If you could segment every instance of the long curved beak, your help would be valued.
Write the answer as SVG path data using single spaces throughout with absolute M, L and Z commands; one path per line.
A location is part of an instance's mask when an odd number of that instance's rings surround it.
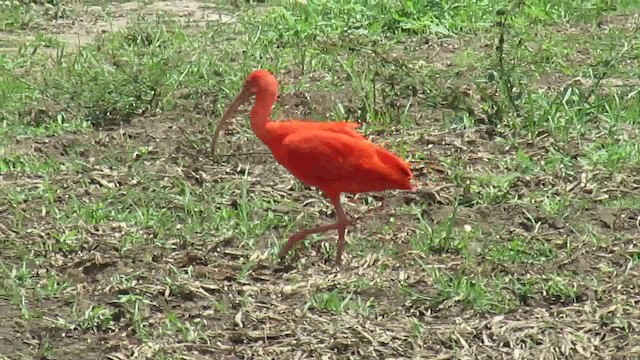
M 251 92 L 244 88 L 236 97 L 228 107 L 222 117 L 219 121 L 215 129 L 212 137 L 211 146 L 211 154 L 212 158 L 215 158 L 215 153 L 218 140 L 220 133 L 226 126 L 228 122 L 233 116 L 241 105 L 248 101 L 251 96 Z

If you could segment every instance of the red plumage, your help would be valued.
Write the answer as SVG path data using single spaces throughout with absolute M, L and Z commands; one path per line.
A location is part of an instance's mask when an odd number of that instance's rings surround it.
M 241 92 L 229 107 L 220 121 L 213 135 L 212 150 L 214 154 L 218 136 L 221 130 L 240 105 L 255 95 L 255 103 L 251 112 L 251 126 L 253 131 L 271 151 L 278 162 L 303 183 L 321 189 L 333 203 L 338 219 L 336 223 L 301 231 L 291 237 L 279 255 L 283 258 L 290 248 L 310 234 L 336 229 L 339 235 L 336 263 L 340 264 L 343 250 L 345 229 L 350 223 L 341 207 L 340 200 L 340 193 L 363 193 L 395 189 L 408 190 L 414 189 L 411 184 L 412 174 L 409 164 L 394 154 L 373 143 L 355 130 L 360 125 L 349 122 L 317 122 L 294 120 L 271 122 L 270 117 L 272 108 L 277 99 L 278 91 L 278 83 L 274 76 L 266 70 L 256 70 L 249 75 Z

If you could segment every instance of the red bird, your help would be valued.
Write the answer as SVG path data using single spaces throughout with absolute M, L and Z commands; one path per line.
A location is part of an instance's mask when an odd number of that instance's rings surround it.
M 321 189 L 336 209 L 337 222 L 304 230 L 291 236 L 279 254 L 280 258 L 285 257 L 289 250 L 308 235 L 333 230 L 338 230 L 338 240 L 336 258 L 336 264 L 340 266 L 345 244 L 345 233 L 347 225 L 352 224 L 343 210 L 340 201 L 341 193 L 363 193 L 395 189 L 410 190 L 414 188 L 411 183 L 412 175 L 409 164 L 397 156 L 376 145 L 354 130 L 360 124 L 348 122 L 316 122 L 293 120 L 271 122 L 270 115 L 278 96 L 278 81 L 269 71 L 261 69 L 252 72 L 247 78 L 241 91 L 229 106 L 214 131 L 211 146 L 212 155 L 215 155 L 215 149 L 220 132 L 239 107 L 255 95 L 255 103 L 250 114 L 252 131 L 271 151 L 276 160 L 304 184 Z

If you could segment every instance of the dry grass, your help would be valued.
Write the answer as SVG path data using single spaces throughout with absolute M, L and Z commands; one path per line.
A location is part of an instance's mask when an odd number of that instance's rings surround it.
M 567 1 L 534 3 L 499 11 L 498 1 L 482 5 L 461 0 L 460 8 L 410 7 L 407 2 L 385 8 L 360 1 L 339 1 L 326 4 L 240 4 L 240 8 L 184 2 L 138 3 L 2 5 L 3 54 L 0 58 L 1 145 L 0 157 L 0 359 L 273 359 L 292 358 L 565 359 L 632 358 L 640 356 L 639 318 L 640 202 L 638 127 L 638 7 L 579 6 Z M 345 267 L 333 268 L 335 245 L 331 236 L 312 238 L 283 264 L 275 256 L 289 234 L 302 227 L 334 219 L 328 204 L 316 190 L 303 186 L 277 164 L 240 118 L 223 138 L 223 160 L 213 163 L 206 152 L 212 126 L 248 72 L 260 66 L 274 70 L 283 86 L 275 117 L 351 119 L 361 122 L 367 135 L 409 159 L 421 184 L 420 191 L 348 196 L 346 210 L 362 220 L 349 231 Z M 80 47 L 69 39 L 80 34 Z M 386 207 L 373 211 L 385 199 Z

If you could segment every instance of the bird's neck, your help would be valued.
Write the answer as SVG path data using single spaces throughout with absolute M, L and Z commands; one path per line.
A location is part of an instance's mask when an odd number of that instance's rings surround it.
M 256 95 L 255 102 L 250 114 L 251 122 L 251 127 L 256 136 L 264 142 L 268 140 L 269 136 L 267 125 L 271 122 L 270 117 L 272 110 L 277 98 L 277 92 L 272 92 L 260 93 Z

